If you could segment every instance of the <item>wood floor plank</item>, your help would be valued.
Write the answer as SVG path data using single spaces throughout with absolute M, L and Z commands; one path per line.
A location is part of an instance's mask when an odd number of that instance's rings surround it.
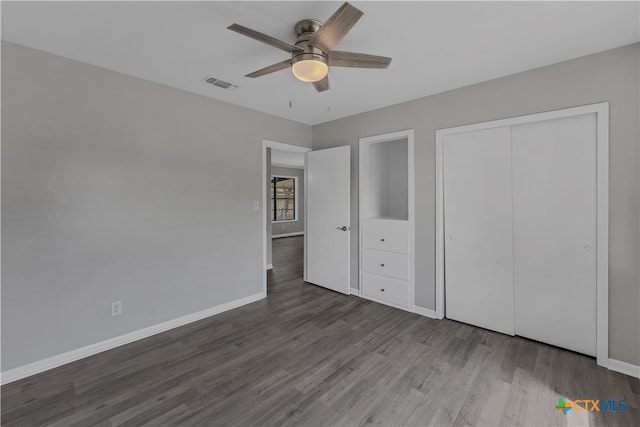
M 273 240 L 273 269 L 268 274 L 268 298 L 1 387 L 3 426 L 212 426 L 332 426 L 377 425 L 381 426 L 470 425 L 585 425 L 640 426 L 640 380 L 598 367 L 592 358 L 518 337 L 512 337 L 446 319 L 434 320 L 352 296 L 343 295 L 302 282 L 302 236 Z M 627 412 L 562 413 L 554 409 L 558 397 L 573 399 L 597 398 L 627 401 Z

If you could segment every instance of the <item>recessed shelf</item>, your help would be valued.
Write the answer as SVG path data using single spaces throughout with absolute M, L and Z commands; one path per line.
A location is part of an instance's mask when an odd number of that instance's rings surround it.
M 363 216 L 367 218 L 372 217 L 377 217 L 404 220 L 408 220 L 408 138 L 369 144 L 368 149 L 364 149 L 365 161 L 368 165 L 368 183 L 366 190 Z

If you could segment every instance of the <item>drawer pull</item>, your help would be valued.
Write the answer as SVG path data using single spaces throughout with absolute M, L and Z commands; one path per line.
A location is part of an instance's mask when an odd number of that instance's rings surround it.
M 380 241 L 383 242 L 386 240 L 383 238 L 381 238 Z
M 380 263 L 380 267 L 384 267 L 386 265 L 382 263 L 381 265 Z
M 381 288 L 381 292 L 384 292 L 385 291 L 384 288 Z

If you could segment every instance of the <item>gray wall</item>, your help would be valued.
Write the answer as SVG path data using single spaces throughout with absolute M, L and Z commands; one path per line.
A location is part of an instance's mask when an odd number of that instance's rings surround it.
M 262 200 L 262 139 L 311 146 L 311 127 L 6 42 L 2 42 L 2 371 L 260 292 L 264 273 L 262 254 L 262 210 L 253 211 L 253 201 Z M 110 302 L 122 300 L 124 315 L 110 318 Z
M 636 365 L 640 364 L 640 281 L 638 269 L 639 252 L 639 126 L 639 43 L 573 60 L 489 81 L 319 125 L 313 127 L 313 149 L 319 149 L 349 144 L 352 148 L 352 229 L 358 229 L 358 151 L 358 138 L 411 128 L 415 129 L 416 304 L 433 310 L 435 298 L 435 212 L 434 133 L 437 129 L 606 101 L 610 102 L 610 315 L 609 323 L 610 357 Z M 352 233 L 352 283 L 358 283 L 357 233 Z
M 298 220 L 293 222 L 272 222 L 272 235 L 299 232 L 304 232 L 304 169 L 279 167 L 275 166 L 271 166 L 271 175 L 278 176 L 295 176 L 298 180 L 298 194 L 297 198 L 298 204 Z

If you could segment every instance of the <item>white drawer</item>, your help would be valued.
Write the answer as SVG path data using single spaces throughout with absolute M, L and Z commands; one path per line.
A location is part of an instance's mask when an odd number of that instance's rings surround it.
M 409 259 L 408 255 L 397 253 L 373 250 L 363 249 L 362 252 L 362 270 L 367 272 L 391 277 L 403 280 L 409 280 Z
M 404 307 L 408 307 L 409 295 L 409 289 L 408 282 L 395 279 L 383 276 L 362 272 L 362 294 L 366 297 L 390 303 Z
M 404 253 L 408 253 L 409 241 L 407 230 L 388 228 L 366 226 L 362 228 L 362 245 L 364 248 Z

